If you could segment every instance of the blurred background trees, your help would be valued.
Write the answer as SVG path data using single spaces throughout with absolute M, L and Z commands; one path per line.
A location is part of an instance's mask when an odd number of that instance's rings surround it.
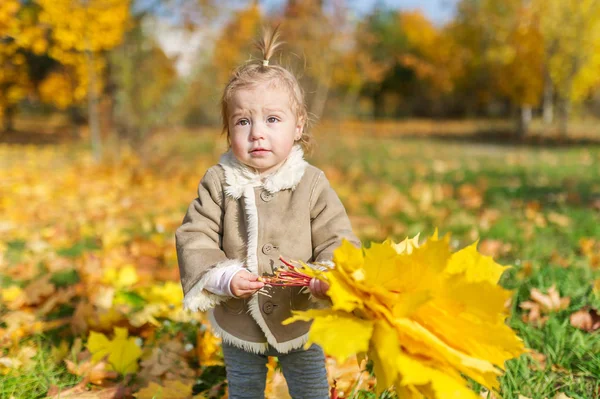
M 309 109 L 314 119 L 358 120 L 412 118 L 456 119 L 463 118 L 497 118 L 514 120 L 514 131 L 526 136 L 532 120 L 538 118 L 566 135 L 569 119 L 597 115 L 600 89 L 600 0 L 456 0 L 452 18 L 446 22 L 433 21 L 418 10 L 377 6 L 361 11 L 345 0 L 287 0 L 276 2 L 225 0 L 3 0 L 0 4 L 0 113 L 4 132 L 14 130 L 19 111 L 22 117 L 60 113 L 69 119 L 75 134 L 90 137 L 97 156 L 101 156 L 101 143 L 110 137 L 131 142 L 134 146 L 161 127 L 209 125 L 219 124 L 218 104 L 220 92 L 234 66 L 259 55 L 252 45 L 263 26 L 281 24 L 285 46 L 273 61 L 291 68 L 298 76 L 306 92 Z

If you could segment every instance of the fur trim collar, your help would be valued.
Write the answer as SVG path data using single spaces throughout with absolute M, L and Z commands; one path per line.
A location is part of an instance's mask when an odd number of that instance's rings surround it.
M 225 193 L 235 199 L 239 199 L 243 195 L 245 187 L 256 187 L 261 186 L 270 193 L 274 193 L 288 189 L 294 190 L 296 186 L 300 181 L 308 164 L 303 158 L 304 153 L 300 145 L 295 145 L 285 162 L 273 173 L 261 179 L 261 175 L 251 168 L 238 161 L 230 150 L 221 156 L 219 164 L 225 170 Z

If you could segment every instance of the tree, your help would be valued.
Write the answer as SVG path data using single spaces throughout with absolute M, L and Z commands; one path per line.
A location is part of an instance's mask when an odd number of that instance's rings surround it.
M 177 85 L 178 78 L 174 61 L 168 57 L 148 32 L 152 30 L 153 26 L 147 16 L 136 16 L 137 23 L 125 36 L 124 42 L 112 52 L 110 59 L 111 71 L 111 83 L 114 88 L 115 108 L 114 117 L 120 137 L 129 140 L 134 148 L 141 148 L 141 144 L 156 126 L 166 121 L 173 107 L 173 103 L 171 94 Z
M 63 87 L 74 89 L 72 99 L 77 100 L 84 95 L 88 101 L 88 114 L 93 150 L 96 159 L 101 159 L 102 153 L 98 109 L 98 100 L 103 86 L 102 75 L 106 66 L 105 51 L 113 48 L 121 42 L 129 20 L 129 0 L 35 0 L 41 8 L 40 21 L 51 29 L 53 44 L 49 51 L 49 55 L 60 62 L 65 67 L 63 72 L 70 75 L 72 80 Z
M 17 41 L 22 31 L 23 25 L 18 17 L 23 10 L 21 3 L 17 0 L 5 0 L 0 5 L 0 116 L 3 122 L 1 127 L 5 131 L 9 131 L 13 130 L 13 117 L 16 111 L 17 104 L 27 95 L 31 88 L 31 83 L 27 74 L 26 61 L 26 57 Z
M 597 71 L 600 67 L 600 0 L 536 0 L 534 5 L 540 16 L 541 33 L 545 42 L 546 56 L 545 61 L 549 76 L 556 90 L 560 100 L 560 130 L 563 136 L 567 134 L 567 126 L 572 104 L 582 102 L 600 83 L 600 75 Z
M 213 55 L 213 64 L 215 68 L 215 82 L 217 87 L 224 87 L 227 83 L 233 70 L 239 65 L 250 58 L 252 53 L 256 54 L 253 47 L 253 43 L 257 38 L 260 31 L 261 23 L 262 19 L 259 6 L 257 1 L 253 1 L 248 7 L 234 13 L 229 21 L 216 40 Z

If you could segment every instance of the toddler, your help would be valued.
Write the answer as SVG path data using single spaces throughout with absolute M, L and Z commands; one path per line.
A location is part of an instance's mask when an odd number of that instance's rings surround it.
M 264 398 L 268 356 L 278 356 L 292 398 L 328 399 L 328 387 L 323 350 L 315 345 L 305 349 L 310 322 L 298 322 L 288 325 L 280 324 L 295 310 L 305 310 L 315 306 L 314 298 L 325 298 L 326 284 L 313 279 L 310 284 L 310 294 L 300 287 L 270 287 L 259 281 L 259 276 L 271 274 L 280 265 L 279 256 L 292 260 L 325 263 L 331 262 L 333 253 L 344 237 L 358 247 L 360 243 L 353 233 L 344 207 L 321 170 L 307 163 L 302 156 L 311 139 L 306 127 L 307 114 L 302 91 L 295 77 L 283 67 L 269 64 L 269 60 L 279 44 L 277 30 L 265 33 L 259 46 L 263 54 L 262 60 L 245 64 L 236 70 L 224 90 L 221 105 L 224 132 L 227 136 L 229 149 L 220 159 L 218 164 L 207 170 L 198 187 L 198 196 L 190 205 L 182 224 L 176 232 L 177 252 L 185 307 L 195 311 L 207 311 L 215 334 L 222 337 L 222 346 L 231 399 L 246 398 Z

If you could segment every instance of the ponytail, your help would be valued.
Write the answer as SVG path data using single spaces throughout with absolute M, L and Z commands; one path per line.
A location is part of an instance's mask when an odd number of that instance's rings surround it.
M 284 43 L 279 40 L 280 33 L 279 30 L 279 25 L 273 29 L 267 28 L 263 29 L 263 34 L 260 40 L 256 43 L 256 47 L 262 52 L 262 66 L 267 67 L 270 59 L 273 55 L 276 50 Z

